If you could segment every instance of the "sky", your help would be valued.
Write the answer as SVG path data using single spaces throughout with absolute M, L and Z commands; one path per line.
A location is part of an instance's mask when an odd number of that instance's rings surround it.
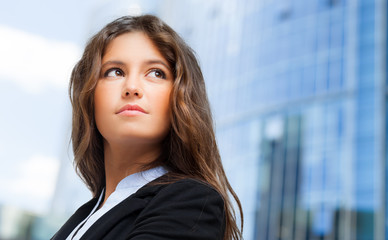
M 0 192 L 0 205 L 10 205 L 36 213 L 43 214 L 49 210 L 50 202 L 55 189 L 58 172 L 62 160 L 71 168 L 71 147 L 69 143 L 71 112 L 70 104 L 67 91 L 69 78 L 72 68 L 82 54 L 82 48 L 90 34 L 89 25 L 93 6 L 97 6 L 96 1 L 87 0 L 79 1 L 72 0 L 62 1 L 53 1 L 43 0 L 37 1 L 18 0 L 14 1 L 2 1 L 0 11 L 0 123 Z

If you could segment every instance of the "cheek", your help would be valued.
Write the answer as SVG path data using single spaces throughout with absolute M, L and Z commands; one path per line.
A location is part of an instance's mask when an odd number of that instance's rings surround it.
M 103 98 L 102 92 L 98 86 L 97 86 L 95 90 L 94 97 L 94 112 L 96 121 L 98 121 L 101 110 L 104 108 L 103 103 L 104 103 Z
M 152 95 L 152 104 L 155 111 L 157 111 L 157 121 L 158 127 L 163 132 L 170 128 L 171 123 L 170 116 L 171 107 L 170 106 L 170 97 L 171 89 L 167 88 L 162 90 L 156 91 L 154 91 Z
M 100 127 L 104 125 L 103 122 L 105 121 L 104 117 L 105 115 L 106 117 L 109 110 L 108 102 L 109 103 L 108 99 L 111 99 L 111 97 L 109 89 L 103 87 L 98 84 L 95 90 L 94 97 L 94 114 L 96 123 L 99 130 L 101 130 Z
M 155 102 L 157 107 L 163 115 L 167 115 L 165 117 L 167 118 L 166 121 L 169 121 L 170 105 L 170 97 L 171 89 L 167 89 L 158 94 L 154 95 L 154 102 Z

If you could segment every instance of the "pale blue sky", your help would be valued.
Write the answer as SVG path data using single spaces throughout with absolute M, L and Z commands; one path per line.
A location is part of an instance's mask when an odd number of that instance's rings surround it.
M 31 1 L 25 0 L 14 0 L 12 1 L 2 1 L 0 11 L 0 24 L 4 24 L 11 27 L 32 33 L 55 40 L 68 41 L 76 43 L 82 43 L 87 35 L 85 31 L 88 27 L 88 20 L 91 14 L 91 8 L 102 1 L 83 0 L 81 1 L 72 0 L 60 1 L 38 0 Z
M 68 156 L 70 123 L 70 106 L 67 93 L 67 82 L 72 67 L 81 54 L 82 48 L 90 33 L 90 21 L 93 10 L 100 2 L 90 0 L 82 1 L 69 0 L 65 1 L 56 1 L 42 0 L 38 1 L 17 0 L 2 2 L 0 10 L 0 82 L 0 190 L 0 204 L 14 206 L 42 214 L 48 210 L 55 185 L 60 161 L 67 161 L 71 167 L 71 156 Z

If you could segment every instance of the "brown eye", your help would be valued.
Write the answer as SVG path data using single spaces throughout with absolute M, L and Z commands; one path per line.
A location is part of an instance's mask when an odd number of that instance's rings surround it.
M 145 76 L 148 76 L 156 78 L 166 79 L 166 75 L 162 70 L 158 69 L 153 69 Z
M 116 68 L 112 68 L 112 69 L 107 70 L 104 75 L 104 77 L 123 77 L 124 75 L 123 71 L 120 69 Z

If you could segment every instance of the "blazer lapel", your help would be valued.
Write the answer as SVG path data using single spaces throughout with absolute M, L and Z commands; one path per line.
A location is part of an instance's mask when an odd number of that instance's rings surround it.
M 81 206 L 68 220 L 60 229 L 51 239 L 52 240 L 62 240 L 67 238 L 69 234 L 73 231 L 75 227 L 77 227 L 79 223 L 85 219 L 90 213 L 95 205 L 97 204 L 98 198 L 93 198 L 88 202 Z
M 140 189 L 135 193 L 127 198 L 107 212 L 90 227 L 81 238 L 81 240 L 88 240 L 103 239 L 103 236 L 114 233 L 110 232 L 118 225 L 123 222 L 123 218 L 127 223 L 133 223 L 141 211 L 145 208 L 148 203 L 163 186 L 164 185 L 151 185 L 147 184 Z M 126 225 L 126 229 L 127 231 L 135 226 L 131 225 Z M 160 181 L 157 178 L 157 181 L 154 180 L 154 182 Z
M 124 219 L 135 219 L 140 211 L 143 210 L 147 203 L 145 200 L 137 198 L 130 197 L 119 204 L 107 212 L 90 227 L 81 238 L 81 240 L 86 240 L 86 239 L 90 240 L 101 239 L 109 233 L 116 226 Z
M 91 240 L 100 239 L 112 230 L 124 218 L 129 222 L 134 221 L 138 215 L 138 213 L 144 209 L 147 204 L 157 193 L 164 186 L 163 182 L 168 179 L 165 174 L 142 187 L 135 193 L 127 198 L 107 212 L 90 227 L 81 238 L 81 240 Z M 50 240 L 62 240 L 67 238 L 69 234 L 73 231 L 75 227 L 89 215 L 95 205 L 97 204 L 98 198 L 94 198 L 86 203 L 77 210 L 55 235 Z

